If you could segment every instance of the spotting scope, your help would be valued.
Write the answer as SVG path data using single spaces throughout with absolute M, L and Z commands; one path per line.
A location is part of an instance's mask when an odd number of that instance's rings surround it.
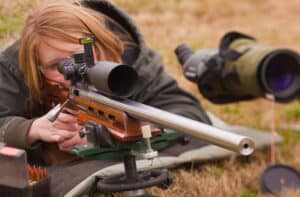
M 202 95 L 213 103 L 221 104 L 239 101 L 243 101 L 253 99 L 259 97 L 265 97 L 272 94 L 275 101 L 283 103 L 289 102 L 298 97 L 300 89 L 300 62 L 299 55 L 293 50 L 266 45 L 258 43 L 253 37 L 237 32 L 229 32 L 223 36 L 218 49 L 204 49 L 194 52 L 186 44 L 182 44 L 177 47 L 175 52 L 179 61 L 183 67 L 185 77 L 198 85 L 198 88 Z

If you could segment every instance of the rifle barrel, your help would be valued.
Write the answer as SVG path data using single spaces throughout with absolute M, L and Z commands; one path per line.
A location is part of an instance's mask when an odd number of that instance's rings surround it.
M 251 138 L 220 129 L 204 123 L 197 121 L 172 113 L 158 109 L 157 108 L 140 103 L 127 99 L 122 100 L 120 101 L 104 96 L 99 93 L 94 92 L 85 90 L 80 88 L 75 88 L 72 93 L 76 96 L 80 96 L 100 103 L 107 106 L 124 111 L 133 117 L 153 123 L 194 137 L 212 144 L 217 145 L 222 147 L 239 153 L 244 156 L 252 154 L 254 150 L 254 143 Z

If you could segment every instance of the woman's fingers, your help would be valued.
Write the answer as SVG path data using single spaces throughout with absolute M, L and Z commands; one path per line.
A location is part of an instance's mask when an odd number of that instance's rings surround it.
M 33 121 L 28 133 L 28 142 L 31 144 L 39 140 L 47 142 L 61 142 L 71 138 L 76 135 L 79 135 L 78 132 L 82 127 L 82 126 L 78 124 L 77 117 L 71 114 L 67 113 L 61 112 L 59 116 L 54 122 L 49 122 L 47 114 Z
M 51 136 L 56 136 L 56 135 L 60 136 L 59 141 L 59 142 L 64 141 L 71 138 L 76 135 L 77 135 L 79 136 L 78 132 L 72 132 L 65 130 L 55 130 L 51 132 Z M 59 137 L 55 137 L 53 138 L 57 138 Z
M 67 151 L 69 151 L 71 147 L 77 145 L 81 144 L 85 144 L 87 142 L 86 138 L 80 138 L 80 136 L 78 135 L 76 135 L 71 138 L 66 140 L 59 143 L 59 146 L 60 150 Z
M 78 111 L 76 110 L 71 109 L 66 107 L 64 107 L 63 110 L 63 112 L 70 114 L 72 114 L 74 116 L 78 115 Z
M 65 113 L 63 112 L 62 111 L 54 122 L 55 124 L 55 122 L 70 123 L 76 123 L 78 122 L 77 117 L 71 114 Z
M 78 131 L 80 127 L 79 128 L 77 117 L 71 114 L 61 112 L 57 119 L 53 122 L 53 127 L 54 127 L 58 129 L 66 130 L 71 131 Z
M 78 124 L 79 123 L 69 123 L 55 122 L 54 124 L 53 122 L 53 127 L 54 127 L 59 130 L 61 129 L 62 130 L 67 130 L 72 132 L 77 131 L 81 128 Z
M 46 138 L 48 142 L 54 142 L 58 143 L 62 141 L 62 139 L 64 138 L 59 135 L 53 134 L 55 135 L 51 135 L 47 138 Z

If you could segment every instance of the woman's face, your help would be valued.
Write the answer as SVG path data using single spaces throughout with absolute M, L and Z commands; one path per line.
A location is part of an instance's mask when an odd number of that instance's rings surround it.
M 50 38 L 46 38 L 45 37 L 44 42 L 42 42 L 39 48 L 39 55 L 41 64 L 40 67 L 41 71 L 46 79 L 56 82 L 60 84 L 66 88 L 70 88 L 71 86 L 71 82 L 64 79 L 64 77 L 58 70 L 56 65 L 60 61 L 67 58 L 72 58 L 73 53 L 79 51 L 83 51 L 83 45 L 79 44 L 69 43 L 71 42 L 62 41 Z

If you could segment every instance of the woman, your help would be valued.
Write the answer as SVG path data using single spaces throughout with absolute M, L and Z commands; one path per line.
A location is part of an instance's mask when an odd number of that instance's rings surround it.
M 195 98 L 183 90 L 179 88 L 175 80 L 164 72 L 161 60 L 158 54 L 147 46 L 137 28 L 129 17 L 123 12 L 108 2 L 104 1 L 83 1 L 82 5 L 65 3 L 55 3 L 46 5 L 35 10 L 27 19 L 20 40 L 16 42 L 5 50 L 1 56 L 0 61 L 0 140 L 9 145 L 30 150 L 38 149 L 40 141 L 58 143 L 61 150 L 66 151 L 72 146 L 85 143 L 85 138 L 81 139 L 78 134 L 80 127 L 77 122 L 75 113 L 61 113 L 56 121 L 50 123 L 47 117 L 47 113 L 43 107 L 43 82 L 45 78 L 56 82 L 67 88 L 71 87 L 70 82 L 65 80 L 57 70 L 56 63 L 65 58 L 70 58 L 74 52 L 82 50 L 82 45 L 78 44 L 78 39 L 92 34 L 95 38 L 94 49 L 95 61 L 106 60 L 125 63 L 132 66 L 139 74 L 139 84 L 136 93 L 129 98 L 133 100 L 194 119 L 208 123 L 210 122 L 205 112 Z

